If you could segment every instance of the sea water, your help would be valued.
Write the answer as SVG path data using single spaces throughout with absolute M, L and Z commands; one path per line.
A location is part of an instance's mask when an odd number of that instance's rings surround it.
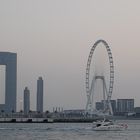
M 128 129 L 123 131 L 93 131 L 92 127 L 92 123 L 46 123 L 0 123 L 0 140 L 140 140 L 140 120 L 126 120 L 124 121 L 122 120 L 117 122 L 122 123 L 127 123 L 128 125 Z

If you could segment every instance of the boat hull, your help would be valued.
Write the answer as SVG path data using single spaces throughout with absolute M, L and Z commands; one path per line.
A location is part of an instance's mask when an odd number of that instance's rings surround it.
M 119 125 L 110 125 L 108 126 L 101 126 L 93 128 L 93 130 L 98 131 L 121 131 L 127 129 L 123 126 Z

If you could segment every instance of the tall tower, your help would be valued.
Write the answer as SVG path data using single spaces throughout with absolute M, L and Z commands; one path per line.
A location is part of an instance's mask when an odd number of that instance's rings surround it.
M 43 81 L 42 77 L 39 77 L 38 81 L 37 79 L 37 112 L 38 112 L 42 113 L 43 111 Z
M 9 113 L 13 111 L 16 112 L 16 99 L 17 83 L 17 55 L 16 53 L 6 52 L 0 52 L 0 65 L 4 65 L 6 66 L 5 73 L 5 104 L 0 105 L 0 110 L 4 110 L 5 112 Z
M 24 92 L 24 113 L 27 114 L 29 113 L 30 107 L 30 92 L 28 88 L 29 87 L 25 87 Z

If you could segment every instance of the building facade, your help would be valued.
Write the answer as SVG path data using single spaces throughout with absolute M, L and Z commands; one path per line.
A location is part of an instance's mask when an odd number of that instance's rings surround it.
M 104 110 L 104 102 L 108 102 L 105 100 L 106 101 L 102 100 L 101 102 L 96 102 L 96 105 L 95 103 L 96 110 Z M 116 100 L 110 100 L 110 101 L 112 108 L 113 113 L 116 113 Z
M 25 87 L 24 92 L 24 114 L 28 114 L 30 110 L 30 92 L 28 88 L 29 87 Z
M 5 73 L 5 104 L 1 104 L 0 106 L 0 110 L 4 110 L 3 111 L 8 113 L 12 112 L 16 112 L 16 99 L 17 95 L 16 97 L 17 87 L 17 55 L 16 53 L 6 52 L 0 52 L 0 65 L 4 65 L 6 66 Z
M 103 102 L 96 102 L 95 105 L 96 110 L 103 110 L 104 109 L 104 105 Z
M 133 112 L 134 110 L 134 99 L 117 99 L 117 112 L 120 113 L 124 113 Z
M 42 77 L 39 77 L 37 81 L 37 112 L 38 112 L 42 113 L 43 111 L 43 81 Z

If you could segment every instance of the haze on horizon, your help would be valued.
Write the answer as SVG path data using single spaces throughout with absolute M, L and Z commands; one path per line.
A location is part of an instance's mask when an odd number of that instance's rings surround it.
M 33 111 L 36 107 L 36 83 L 39 76 L 42 76 L 44 80 L 44 110 L 52 110 L 53 107 L 62 107 L 65 109 L 78 109 L 85 108 L 86 102 L 85 77 L 87 59 L 92 45 L 99 39 L 104 39 L 110 46 L 113 55 L 115 68 L 115 81 L 112 99 L 123 98 L 135 98 L 135 106 L 140 106 L 140 87 L 139 83 L 140 75 L 140 45 L 140 7 L 139 9 L 140 1 L 138 0 L 106 0 L 48 0 L 21 0 L 23 1 L 15 0 L 0 0 L 0 51 L 16 52 L 18 57 L 17 90 L 17 101 L 18 109 L 20 109 L 20 101 L 23 97 L 23 91 L 26 85 L 29 87 L 31 95 L 31 108 Z M 0 93 L 1 99 L 3 99 L 2 95 Z

